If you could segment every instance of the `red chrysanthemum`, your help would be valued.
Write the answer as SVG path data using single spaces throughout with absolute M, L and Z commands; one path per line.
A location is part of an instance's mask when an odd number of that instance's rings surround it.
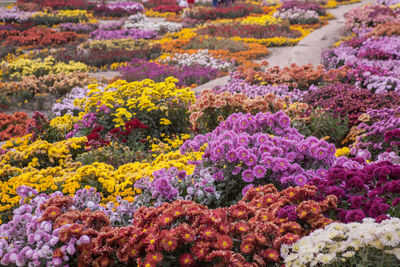
M 181 267 L 190 267 L 195 265 L 195 260 L 193 256 L 191 254 L 187 253 L 182 255 L 181 256 L 179 259 L 179 263 Z

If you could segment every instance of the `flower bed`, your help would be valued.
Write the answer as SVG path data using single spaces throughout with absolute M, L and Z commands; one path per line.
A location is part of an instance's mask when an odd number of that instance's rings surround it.
M 153 31 L 147 31 L 138 29 L 120 30 L 109 31 L 100 29 L 91 32 L 90 37 L 96 40 L 100 40 L 119 39 L 125 39 L 129 38 L 134 39 L 153 39 L 157 37 L 157 33 Z
M 255 5 L 247 4 L 237 4 L 232 6 L 212 8 L 208 7 L 201 7 L 190 10 L 187 10 L 184 14 L 186 17 L 200 21 L 204 21 L 211 20 L 229 18 L 235 18 L 248 16 L 251 13 L 263 13 L 260 7 Z
M 18 112 L 11 115 L 9 115 L 4 113 L 0 113 L 0 141 L 2 141 L 7 140 L 11 138 L 18 137 L 26 135 L 27 131 L 27 126 L 29 122 L 27 114 L 22 112 Z M 0 148 L 0 155 L 2 150 Z
M 218 76 L 218 71 L 210 67 L 205 67 L 197 65 L 177 67 L 174 67 L 170 65 L 163 65 L 142 60 L 138 59 L 134 59 L 125 67 L 120 68 L 121 75 L 124 80 L 131 81 L 140 81 L 149 78 L 155 81 L 159 82 L 164 80 L 168 77 L 172 76 L 178 79 L 177 86 L 190 86 L 193 84 L 202 84 L 214 79 Z
M 139 12 L 143 12 L 144 8 L 142 4 L 134 2 L 116 2 L 118 3 L 97 5 L 92 9 L 95 15 L 105 17 L 123 17 L 135 14 Z
M 60 10 L 54 13 L 44 12 L 37 12 L 30 16 L 29 20 L 33 22 L 36 25 L 44 25 L 51 26 L 57 24 L 70 22 L 71 23 L 76 23 L 89 20 L 89 16 L 86 10 Z
M 84 63 L 71 61 L 67 63 L 61 62 L 56 62 L 53 56 L 49 56 L 43 59 L 36 59 L 20 58 L 12 62 L 1 62 L 2 68 L 2 78 L 8 80 L 20 80 L 24 77 L 32 75 L 36 77 L 40 77 L 48 74 L 55 73 L 53 74 L 64 73 L 84 72 L 88 71 L 88 68 Z
M 11 30 L 13 31 L 4 30 L 0 31 L 0 40 L 4 41 L 6 45 L 29 46 L 41 47 L 45 46 L 58 45 L 74 42 L 78 37 L 76 33 L 67 31 L 65 32 L 57 32 L 53 30 L 47 29 L 44 30 L 36 28 L 32 28 L 26 31 L 22 31 Z
M 96 40 L 84 44 L 80 47 L 76 48 L 72 47 L 73 48 L 62 49 L 54 53 L 55 58 L 60 61 L 67 62 L 71 61 L 82 62 L 91 66 L 100 67 L 108 65 L 117 62 L 126 62 L 132 60 L 132 58 L 138 58 L 155 59 L 161 54 L 161 47 L 156 44 L 152 44 L 144 40 L 128 38 L 122 39 Z
M 303 35 L 300 32 L 292 30 L 287 26 L 277 25 L 262 26 L 254 25 L 249 25 L 228 24 L 224 25 L 209 25 L 196 31 L 200 34 L 211 36 L 218 36 L 228 38 L 226 37 L 237 36 L 243 38 L 252 38 L 259 39 L 276 37 L 297 38 Z

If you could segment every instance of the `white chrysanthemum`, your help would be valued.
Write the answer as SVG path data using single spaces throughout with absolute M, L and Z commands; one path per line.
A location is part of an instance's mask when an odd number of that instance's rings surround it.
M 376 235 L 378 238 L 378 239 L 383 245 L 393 247 L 397 246 L 400 242 L 400 238 L 399 237 L 393 230 L 391 231 L 390 229 L 394 229 L 390 227 L 388 230 L 385 226 L 383 229 L 379 229 L 376 233 Z
M 336 254 L 329 254 L 319 253 L 318 255 L 317 253 L 316 260 L 324 264 L 327 264 L 333 261 L 333 260 L 336 256 Z
M 348 251 L 344 253 L 340 256 L 347 258 L 353 257 L 356 253 L 355 251 Z
M 297 253 L 291 253 L 293 254 L 289 254 L 285 259 L 286 262 L 291 262 L 299 258 L 298 257 L 299 255 Z

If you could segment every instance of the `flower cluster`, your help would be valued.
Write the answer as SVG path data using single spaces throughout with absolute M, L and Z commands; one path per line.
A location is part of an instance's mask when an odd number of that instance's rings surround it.
M 333 223 L 322 229 L 316 230 L 309 235 L 300 239 L 296 243 L 289 245 L 282 245 L 281 250 L 281 256 L 284 258 L 285 266 L 310 266 L 336 264 L 340 264 L 350 265 L 363 263 L 364 264 L 381 264 L 387 266 L 392 266 L 397 265 L 400 261 L 400 249 L 399 245 L 400 241 L 399 228 L 400 222 L 400 218 L 393 218 L 388 220 L 378 223 L 370 219 L 364 219 L 362 223 L 353 223 L 349 224 L 339 223 Z
M 214 185 L 212 176 L 208 170 L 197 171 L 191 175 L 187 175 L 185 171 L 179 171 L 175 168 L 171 168 L 166 170 L 164 169 L 157 171 L 153 173 L 154 178 L 152 179 L 146 177 L 137 181 L 134 186 L 141 190 L 141 194 L 135 198 L 135 202 L 138 207 L 145 206 L 153 206 L 157 207 L 162 205 L 165 202 L 171 202 L 175 200 L 191 200 L 197 203 L 206 205 L 212 203 L 213 198 L 218 199 L 220 194 L 216 189 Z
M 64 96 L 60 102 L 55 103 L 52 107 L 52 112 L 57 116 L 62 116 L 65 114 L 78 115 L 78 114 L 81 109 L 80 109 L 74 105 L 74 100 L 77 99 L 82 99 L 86 97 L 86 95 L 89 91 L 90 90 L 86 87 L 74 87 L 69 93 Z
M 188 108 L 191 113 L 190 118 L 193 128 L 204 133 L 214 130 L 220 122 L 224 120 L 233 113 L 241 112 L 255 114 L 259 112 L 275 112 L 283 109 L 287 103 L 281 99 L 272 94 L 267 94 L 261 97 L 249 98 L 241 93 L 232 94 L 229 92 L 224 92 L 220 94 L 216 94 L 210 90 L 204 90 L 198 99 L 197 98 L 195 103 Z
M 70 31 L 78 33 L 89 33 L 97 29 L 98 28 L 98 24 L 92 23 L 61 23 L 59 26 L 61 31 Z
M 134 29 L 125 30 L 121 30 L 107 31 L 99 29 L 91 32 L 90 37 L 96 40 L 120 39 L 132 38 L 133 39 L 154 39 L 157 35 L 157 33 L 153 31 L 148 31 L 134 28 Z
M 364 166 L 361 164 L 353 161 L 353 165 L 345 163 L 341 166 L 332 167 L 322 179 L 316 179 L 312 182 L 316 185 L 321 196 L 328 195 L 334 195 L 338 197 L 338 201 L 337 218 L 344 223 L 359 221 L 367 217 L 374 218 L 378 221 L 388 218 L 387 213 L 397 217 L 400 215 L 400 198 L 398 197 L 400 192 L 400 182 L 397 178 L 400 171 L 400 166 L 387 162 L 380 162 Z M 346 160 L 340 157 L 336 163 L 341 165 L 340 161 Z
M 302 186 L 313 178 L 318 176 L 334 163 L 335 146 L 319 140 L 314 137 L 305 138 L 295 129 L 290 126 L 290 118 L 281 111 L 274 114 L 266 113 L 257 113 L 256 115 L 237 113 L 232 114 L 213 131 L 204 135 L 198 135 L 191 140 L 184 143 L 181 149 L 182 153 L 193 150 L 197 151 L 206 143 L 208 148 L 204 151 L 202 163 L 197 168 L 204 168 L 211 167 L 214 180 L 224 189 L 220 200 L 229 202 L 240 197 L 243 189 L 259 184 L 274 183 L 280 186 L 285 186 L 293 184 Z
M 78 117 L 80 122 L 76 127 L 79 131 L 83 131 L 85 135 L 99 124 L 107 130 L 124 125 L 126 121 L 136 117 L 143 123 L 151 126 L 149 130 L 149 135 L 153 137 L 158 137 L 162 133 L 175 133 L 184 132 L 188 125 L 188 114 L 185 106 L 194 101 L 194 92 L 186 88 L 179 89 L 175 87 L 178 80 L 171 77 L 162 82 L 157 83 L 151 80 L 147 79 L 140 82 L 128 82 L 123 80 L 119 80 L 114 83 L 110 84 L 102 91 L 97 84 L 88 85 L 90 90 L 84 99 L 77 99 L 73 102 L 77 107 L 83 110 Z M 171 122 L 166 124 L 165 120 Z
M 70 22 L 72 23 L 76 23 L 80 22 L 87 21 L 90 17 L 86 10 L 60 10 L 53 13 L 47 12 L 48 11 L 43 11 L 37 12 L 30 16 L 29 20 L 33 22 L 34 24 L 39 25 L 44 25 L 51 26 L 57 24 Z
M 313 107 L 321 107 L 326 109 L 330 109 L 333 113 L 339 114 L 343 117 L 347 115 L 349 119 L 349 126 L 360 124 L 358 118 L 369 109 L 393 108 L 397 106 L 398 101 L 400 101 L 400 96 L 397 94 L 392 92 L 380 94 L 374 94 L 367 90 L 358 88 L 350 84 L 336 83 L 331 85 L 319 87 L 310 88 L 309 92 L 304 97 L 304 101 Z
M 279 11 L 275 13 L 274 14 L 275 17 L 280 18 L 284 20 L 289 20 L 290 24 L 315 24 L 319 22 L 319 16 L 317 12 L 312 10 L 306 10 L 295 7 L 294 8 L 286 9 Z
M 298 89 L 297 88 L 293 89 L 286 85 L 263 85 L 251 84 L 241 79 L 236 77 L 238 73 L 234 73 L 231 77 L 230 81 L 227 85 L 220 87 L 216 87 L 212 89 L 218 93 L 222 93 L 226 91 L 233 94 L 237 93 L 241 93 L 245 94 L 248 98 L 255 98 L 261 96 L 261 97 L 269 94 L 273 94 L 281 98 L 288 97 L 290 100 L 295 101 L 302 99 L 306 92 Z
M 210 67 L 197 65 L 190 66 L 186 65 L 181 66 L 165 65 L 158 64 L 156 63 L 134 58 L 126 67 L 119 68 L 122 78 L 130 82 L 135 81 L 139 81 L 143 80 L 147 78 L 155 81 L 156 82 L 160 82 L 164 80 L 168 77 L 174 77 L 178 80 L 177 84 L 179 87 L 190 86 L 194 84 L 202 84 L 214 79 L 218 76 L 218 70 L 214 69 Z
M 117 3 L 107 4 L 100 4 L 93 8 L 93 11 L 95 15 L 106 17 L 123 17 L 136 14 L 136 13 L 145 11 L 144 10 L 144 6 L 140 3 L 134 2 L 115 2 Z
M 88 72 L 88 66 L 80 62 L 71 61 L 67 63 L 61 62 L 56 62 L 53 56 L 49 56 L 43 59 L 38 58 L 38 59 L 19 58 L 12 62 L 7 62 L 3 61 L 0 63 L 2 68 L 2 74 L 3 78 L 13 80 L 22 80 L 24 77 L 34 75 L 32 76 L 39 77 L 53 73 L 56 74 L 62 73 L 66 74 L 80 72 Z
M 115 63 L 126 62 L 132 60 L 132 58 L 145 58 L 150 60 L 158 57 L 161 53 L 161 49 L 160 45 L 151 43 L 146 40 L 139 39 L 126 38 L 120 39 L 96 40 L 86 42 L 78 47 L 69 47 L 61 49 L 54 53 L 54 56 L 57 60 L 65 62 L 74 61 L 82 62 L 88 65 L 99 67 L 109 66 Z M 101 35 L 105 37 L 113 33 L 105 33 Z M 141 31 L 138 29 L 137 33 Z
M 328 50 L 323 53 L 323 59 L 324 65 L 330 68 L 337 68 L 343 65 L 353 68 L 347 75 L 350 79 L 355 80 L 355 85 L 359 87 L 368 89 L 374 93 L 384 93 L 390 91 L 400 91 L 400 81 L 398 77 L 400 70 L 398 66 L 399 58 L 397 45 L 398 47 L 399 36 L 368 37 L 364 36 L 357 36 L 349 41 L 341 43 L 338 47 Z
M 3 89 L 0 93 L 0 98 L 3 104 L 7 104 L 24 103 L 25 101 L 32 101 L 38 96 L 44 94 L 48 97 L 51 96 L 60 97 L 71 91 L 72 88 L 79 86 L 84 86 L 90 84 L 92 79 L 85 73 L 80 73 L 68 74 L 61 73 L 57 74 L 50 74 L 39 77 L 31 76 L 24 77 L 21 81 L 4 83 L 3 85 Z
M 17 9 L 19 8 L 14 7 L 10 9 L 6 8 L 0 8 L 0 21 L 9 23 L 11 22 L 15 22 L 19 23 L 26 22 L 33 13 L 31 12 L 27 12 Z
M 278 66 L 272 67 L 264 71 L 255 71 L 254 69 L 246 68 L 241 68 L 235 76 L 236 78 L 240 78 L 251 84 L 259 84 L 264 85 L 273 84 L 286 85 L 293 89 L 297 88 L 301 90 L 308 90 L 311 85 L 318 85 L 319 83 L 333 80 L 337 80 L 347 75 L 347 70 L 343 69 L 333 70 L 329 72 L 325 71 L 322 65 L 315 67 L 311 64 L 300 66 L 292 63 L 290 66 L 282 68 Z
M 395 21 L 396 17 L 396 13 L 392 9 L 387 6 L 378 4 L 366 4 L 368 5 L 363 5 L 353 9 L 346 13 L 345 17 L 346 19 L 346 27 L 349 29 L 367 27 L 373 27 L 379 24 L 388 22 Z
M 128 29 L 135 28 L 140 29 L 148 31 L 154 31 L 160 33 L 158 34 L 163 34 L 167 32 L 174 32 L 178 31 L 182 29 L 182 24 L 173 22 L 160 22 L 158 23 L 152 22 L 144 15 L 140 13 L 139 13 L 129 17 L 126 21 L 123 27 Z
M 186 66 L 199 65 L 216 69 L 226 71 L 233 68 L 232 64 L 224 60 L 215 58 L 211 55 L 207 49 L 200 49 L 196 52 L 191 54 L 187 53 L 164 54 L 159 57 L 156 61 L 163 63 L 167 63 L 171 65 L 177 65 Z
M 9 31 L 0 31 L 1 40 L 4 41 L 4 44 L 22 46 L 37 46 L 41 47 L 45 46 L 66 44 L 75 41 L 77 38 L 77 34 L 73 32 L 57 32 L 53 30 L 47 29 L 43 30 L 36 28 L 32 28 L 25 31 L 19 31 L 15 30 Z
M 9 115 L 4 113 L 0 113 L 0 141 L 8 140 L 9 139 L 13 137 L 19 137 L 25 135 L 27 132 L 27 127 L 28 123 L 29 123 L 27 114 L 22 112 L 17 112 L 12 115 Z
M 400 146 L 400 115 L 400 108 L 397 107 L 392 109 L 385 108 L 387 109 L 375 110 L 371 109 L 359 118 L 363 121 L 359 126 L 359 128 L 363 133 L 356 139 L 356 148 L 362 151 L 366 148 L 370 156 L 371 157 L 366 159 L 377 159 L 381 153 L 388 152 L 392 152 L 400 156 L 399 150 Z

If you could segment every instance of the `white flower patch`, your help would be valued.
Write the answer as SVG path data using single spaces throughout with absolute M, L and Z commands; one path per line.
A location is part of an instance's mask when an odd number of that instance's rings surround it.
M 225 71 L 232 70 L 233 64 L 223 60 L 219 59 L 213 57 L 209 54 L 207 49 L 203 49 L 193 54 L 186 53 L 180 54 L 177 53 L 160 60 L 159 59 L 160 63 L 172 63 L 183 66 L 199 65 Z
M 159 33 L 174 32 L 178 31 L 182 29 L 182 24 L 173 22 L 151 22 L 145 15 L 141 13 L 137 13 L 137 14 L 129 16 L 128 20 L 125 23 L 123 27 L 127 29 L 135 28 L 150 31 L 150 30 L 155 31 Z
M 400 218 L 393 218 L 377 223 L 373 219 L 367 218 L 361 223 L 333 223 L 322 229 L 313 232 L 309 235 L 302 238 L 292 245 L 282 245 L 281 250 L 281 254 L 287 267 L 294 266 L 317 266 L 337 262 L 346 261 L 355 256 L 360 249 L 369 247 L 381 250 L 386 253 L 395 255 L 400 260 Z

